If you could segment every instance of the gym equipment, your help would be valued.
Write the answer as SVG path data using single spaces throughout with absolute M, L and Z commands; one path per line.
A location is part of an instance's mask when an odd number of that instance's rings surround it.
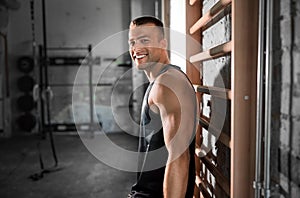
M 46 17 L 45 4 L 45 0 L 42 0 L 42 12 L 43 32 L 43 36 L 44 50 L 40 47 L 39 51 L 43 56 L 45 58 L 41 60 L 39 69 L 40 77 L 40 91 L 39 95 L 43 95 L 43 89 L 47 90 L 51 89 L 48 86 L 47 60 L 47 50 L 46 52 L 47 47 L 46 26 Z M 52 153 L 54 161 L 54 167 L 45 169 L 43 163 L 42 156 L 39 145 L 40 145 L 41 141 L 40 139 L 38 143 L 37 142 L 37 147 L 39 155 L 39 159 L 41 171 L 37 173 L 30 175 L 29 178 L 35 181 L 40 179 L 43 178 L 44 173 L 49 173 L 61 170 L 62 168 L 63 167 L 58 167 L 58 160 L 55 147 L 52 128 L 50 127 L 47 130 L 49 134 Z M 44 122 L 44 101 L 43 97 L 40 97 L 41 113 L 42 113 L 41 118 L 40 120 L 39 118 L 40 125 L 40 129 L 43 131 L 42 134 L 44 137 L 44 129 L 45 131 Z M 50 103 L 49 94 L 45 94 L 46 98 L 45 99 L 46 107 L 47 113 L 48 111 L 49 113 Z M 34 10 L 34 0 L 31 0 L 31 13 L 33 16 Z M 47 123 L 51 126 L 51 121 L 48 112 L 47 114 Z M 43 77 L 45 75 L 46 82 L 47 83 L 43 84 Z M 44 67 L 45 68 L 45 72 L 43 73 L 42 67 L 43 68 Z M 35 48 L 35 43 L 34 41 L 33 48 L 34 50 Z M 31 18 L 33 22 L 34 17 L 32 16 Z M 33 41 L 35 40 L 33 36 Z M 34 60 L 33 63 L 34 65 Z
M 25 94 L 21 96 L 17 99 L 17 104 L 18 108 L 22 111 L 27 112 L 31 111 L 35 107 L 35 103 L 32 95 L 28 94 Z
M 24 73 L 28 73 L 32 71 L 34 67 L 34 61 L 31 57 L 25 56 L 23 56 L 19 58 L 17 64 L 18 69 L 22 72 Z
M 55 171 L 61 170 L 61 167 L 58 166 L 58 159 L 56 154 L 56 150 L 53 135 L 53 130 L 59 129 L 70 128 L 74 131 L 75 125 L 73 122 L 71 126 L 67 125 L 56 125 L 51 118 L 51 111 L 53 111 L 53 106 L 51 106 L 56 99 L 54 92 L 51 87 L 60 87 L 65 89 L 70 86 L 74 82 L 68 83 L 68 76 L 64 76 L 67 83 L 58 84 L 55 79 L 55 85 L 50 81 L 51 75 L 49 75 L 49 69 L 51 65 L 51 70 L 55 67 L 69 66 L 73 65 L 77 67 L 81 65 L 83 60 L 85 60 L 85 56 L 81 57 L 80 56 L 72 57 L 60 56 L 62 57 L 52 57 L 48 55 L 48 51 L 51 50 L 61 51 L 62 50 L 87 50 L 89 58 L 87 60 L 92 60 L 84 63 L 89 69 L 89 83 L 86 83 L 85 87 L 89 88 L 90 96 L 90 107 L 91 115 L 90 113 L 91 120 L 88 124 L 89 127 L 88 130 L 93 131 L 91 124 L 94 122 L 93 102 L 92 83 L 92 67 L 97 59 L 91 59 L 91 54 L 92 48 L 90 44 L 87 48 L 48 48 L 47 43 L 46 19 L 45 4 L 45 0 L 42 0 L 43 44 L 39 46 L 39 79 L 38 81 L 39 85 L 35 86 L 34 97 L 38 100 L 39 112 L 39 116 L 38 120 L 40 129 L 43 137 L 45 137 L 45 134 L 49 135 L 50 142 L 54 164 L 53 168 L 44 168 L 43 160 L 42 155 L 39 148 L 41 141 L 38 142 L 39 159 L 41 171 L 37 173 L 30 176 L 31 180 L 37 180 L 43 178 L 44 173 L 49 173 Z M 34 7 L 32 2 L 35 0 L 31 0 L 31 4 L 32 14 Z M 65 73 L 59 73 L 60 76 Z M 35 40 L 33 34 L 33 42 Z M 52 99 L 51 95 L 55 96 Z M 55 125 L 58 128 L 54 128 Z
M 21 77 L 17 80 L 17 85 L 19 90 L 23 92 L 30 92 L 32 91 L 35 84 L 35 81 L 31 76 L 25 75 Z
M 29 132 L 34 128 L 36 124 L 36 120 L 35 116 L 30 113 L 27 112 L 20 116 L 17 120 L 17 122 L 20 128 L 25 131 Z
M 43 89 L 41 95 L 45 103 L 45 98 L 46 92 L 50 93 L 49 99 L 52 100 L 48 109 L 45 104 L 44 107 L 44 127 L 48 128 L 50 127 L 56 131 L 76 131 L 76 126 L 72 116 L 67 113 L 71 111 L 72 101 L 72 92 L 74 86 L 78 86 L 85 87 L 86 92 L 89 96 L 89 100 L 87 104 L 89 109 L 88 120 L 76 124 L 84 127 L 79 129 L 83 131 L 93 131 L 100 123 L 94 123 L 94 117 L 93 88 L 95 86 L 109 86 L 106 84 L 96 84 L 92 82 L 93 65 L 100 64 L 100 57 L 92 57 L 91 51 L 93 46 L 89 45 L 86 47 L 59 47 L 45 48 L 44 46 L 40 46 L 40 60 L 42 60 L 43 65 L 40 69 L 40 86 Z M 77 71 L 80 66 L 86 67 L 88 73 L 86 82 L 74 85 L 74 82 Z M 56 55 L 59 53 L 65 54 L 71 52 L 75 52 L 75 56 L 69 56 Z M 63 73 L 70 74 L 67 76 L 60 75 Z M 55 54 L 55 56 L 48 56 L 48 54 Z M 46 49 L 47 58 L 45 58 L 45 51 Z M 49 119 L 51 123 L 45 121 Z

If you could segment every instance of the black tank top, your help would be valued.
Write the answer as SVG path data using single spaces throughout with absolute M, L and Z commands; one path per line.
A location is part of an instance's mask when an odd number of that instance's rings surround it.
M 148 98 L 152 87 L 154 83 L 154 81 L 149 84 L 149 85 L 145 93 L 142 106 L 140 127 L 139 148 L 140 155 L 139 158 L 139 171 L 137 175 L 137 182 L 132 188 L 133 192 L 134 191 L 142 192 L 149 195 L 149 197 L 154 198 L 163 198 L 163 182 L 164 178 L 165 166 L 167 162 L 168 157 L 168 153 L 165 147 L 162 125 L 160 115 L 153 112 L 151 110 L 148 103 Z M 186 194 L 185 198 L 192 198 L 194 189 L 195 179 L 195 163 L 194 159 L 195 145 L 194 138 L 193 136 L 189 148 L 190 155 L 189 172 L 188 185 Z M 159 75 L 165 72 L 169 69 L 176 69 L 181 71 L 179 67 L 172 65 L 166 65 L 159 73 Z M 159 156 L 155 155 L 147 155 L 151 151 L 155 151 L 159 148 Z M 161 164 L 161 168 L 157 168 L 153 170 L 151 166 L 156 166 L 158 165 Z M 196 108 L 194 114 L 196 125 Z M 196 96 L 195 98 L 195 105 L 196 103 Z M 194 131 L 195 133 L 195 126 Z

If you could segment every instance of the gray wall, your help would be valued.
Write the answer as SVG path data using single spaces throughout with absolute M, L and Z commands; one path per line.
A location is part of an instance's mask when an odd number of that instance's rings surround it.
M 299 11 L 300 5 L 300 1 L 290 0 L 288 1 L 275 1 L 274 18 L 273 45 L 274 55 L 273 63 L 274 68 L 273 79 L 272 123 L 272 150 L 271 165 L 273 184 L 279 184 L 280 188 L 279 193 L 284 197 L 299 197 L 300 191 L 300 106 L 300 34 L 300 15 Z
M 0 137 L 3 136 L 7 137 L 10 135 L 11 131 L 11 122 L 10 93 L 8 88 L 9 86 L 8 64 L 7 63 L 7 32 L 9 20 L 9 14 L 20 7 L 20 5 L 17 1 L 13 0 L 9 1 L 0 1 L 0 30 L 1 34 L 0 39 L 0 77 L 1 75 L 0 82 L 0 133 Z

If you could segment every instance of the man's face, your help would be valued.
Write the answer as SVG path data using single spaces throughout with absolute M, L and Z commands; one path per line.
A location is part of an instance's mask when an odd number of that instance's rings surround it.
M 160 62 L 161 56 L 162 53 L 165 48 L 165 43 L 159 30 L 155 25 L 151 23 L 149 23 L 142 25 L 138 26 L 132 25 L 130 26 L 129 35 L 129 41 L 128 39 L 130 55 L 133 61 L 136 65 L 138 69 L 145 69 L 150 66 L 157 63 L 158 62 Z

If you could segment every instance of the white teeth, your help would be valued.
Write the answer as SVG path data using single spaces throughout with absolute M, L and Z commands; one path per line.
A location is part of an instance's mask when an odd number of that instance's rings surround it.
M 140 59 L 141 58 L 145 57 L 147 55 L 136 55 L 136 58 Z

